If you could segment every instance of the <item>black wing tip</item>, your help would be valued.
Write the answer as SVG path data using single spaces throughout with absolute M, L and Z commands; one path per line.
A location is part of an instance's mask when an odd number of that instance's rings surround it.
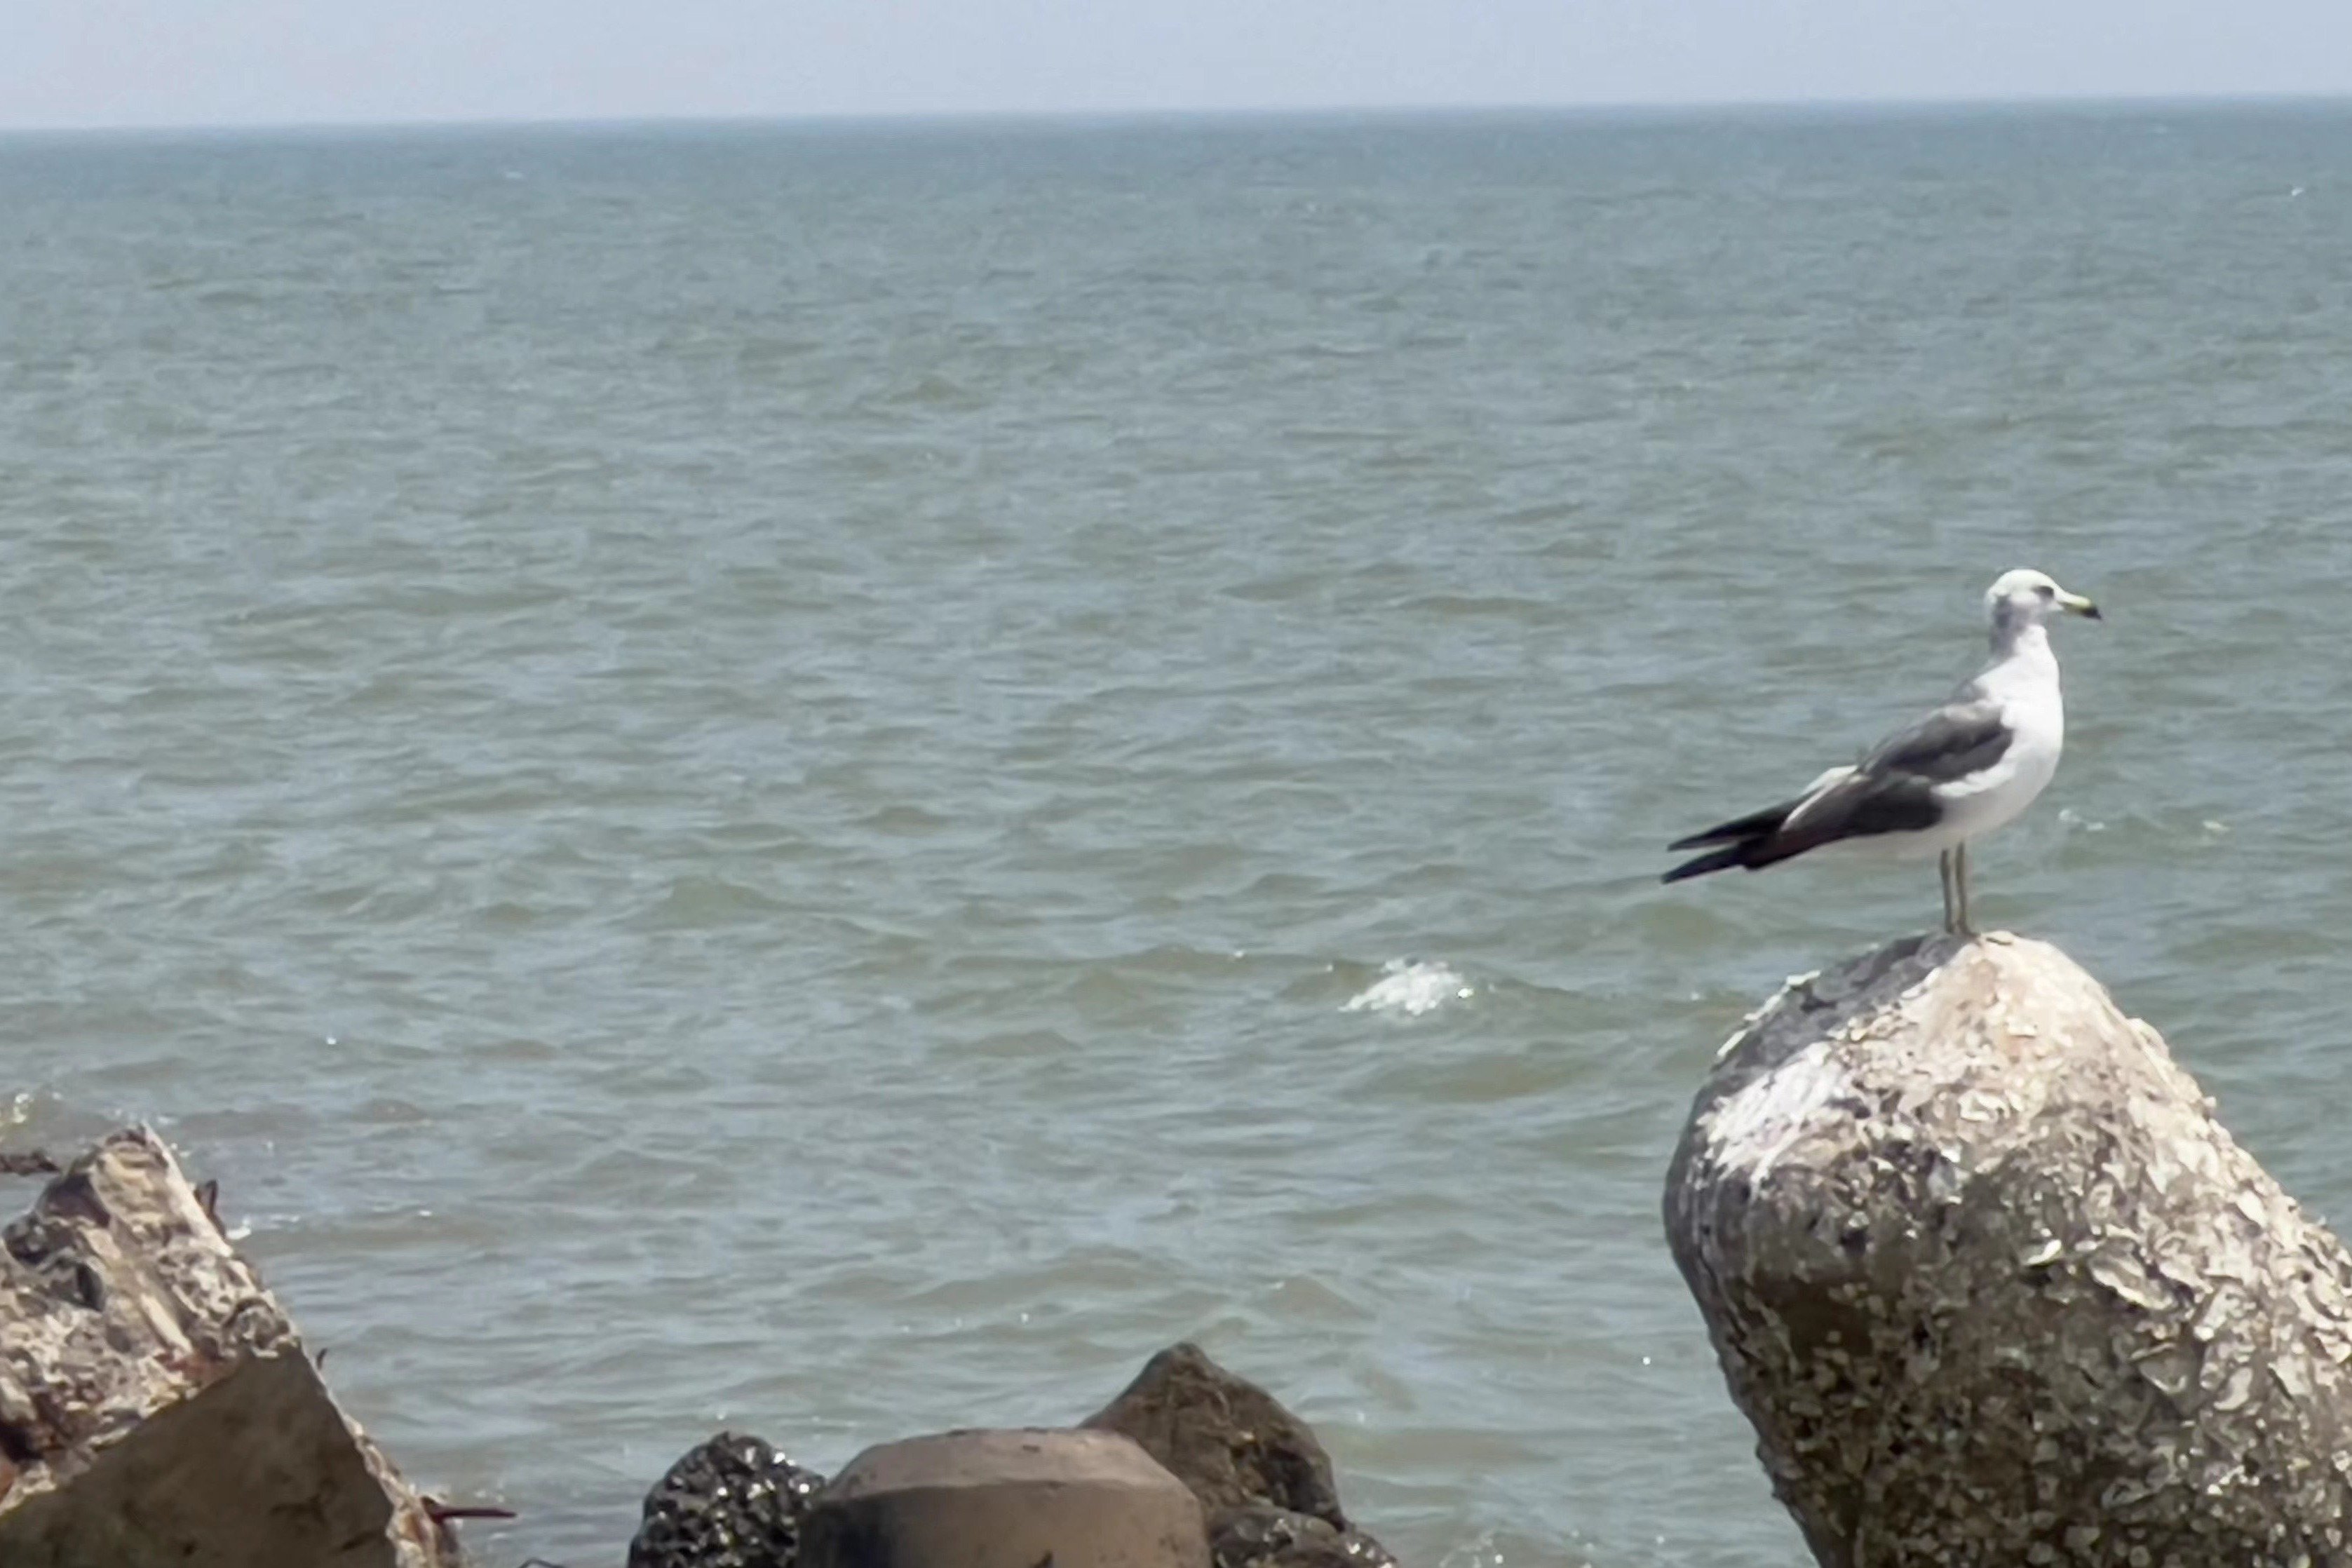
M 1801 801 L 1802 797 L 1780 803 L 1714 826 L 1670 843 L 1666 851 L 1675 853 L 1722 845 L 1743 844 L 1767 838 L 1777 833 Z
M 1660 879 L 1662 884 L 1670 884 L 1718 871 L 1744 866 L 1749 844 L 1740 843 L 1697 857 L 1663 873 Z

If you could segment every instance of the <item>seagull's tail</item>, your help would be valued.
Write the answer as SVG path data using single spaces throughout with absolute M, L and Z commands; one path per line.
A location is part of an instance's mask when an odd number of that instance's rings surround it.
M 1818 832 L 1800 833 L 1784 841 L 1780 837 L 1794 817 L 1856 774 L 1857 768 L 1848 765 L 1830 768 L 1817 777 L 1796 797 L 1728 821 L 1669 844 L 1669 852 L 1710 847 L 1714 851 L 1693 858 L 1662 875 L 1666 884 L 1729 868 L 1758 869 L 1802 852 L 1824 841 Z M 1809 812 L 1807 827 L 1819 826 Z
M 1724 823 L 1673 842 L 1667 847 L 1670 851 L 1679 851 L 1768 837 L 1778 830 L 1804 797 L 1799 797 Z
M 1780 857 L 1761 858 L 1759 854 L 1778 834 L 1790 816 L 1811 795 L 1781 803 L 1678 840 L 1667 846 L 1671 852 L 1706 847 L 1711 850 L 1675 867 L 1661 877 L 1662 882 L 1670 883 L 1734 868 L 1753 869 Z
M 1722 870 L 1742 867 L 1753 840 L 1717 849 L 1685 861 L 1663 874 L 1661 882 L 1670 883 Z

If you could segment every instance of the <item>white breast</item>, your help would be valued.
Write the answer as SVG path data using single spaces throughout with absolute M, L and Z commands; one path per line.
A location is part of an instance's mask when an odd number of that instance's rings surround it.
M 1998 763 L 1979 775 L 1937 788 L 1937 795 L 1947 809 L 1947 826 L 1956 842 L 1988 833 L 2010 822 L 2025 810 L 2053 780 L 2063 747 L 2063 709 L 2055 660 L 2035 626 L 2034 647 L 2021 647 L 1979 680 L 1984 694 L 1999 702 L 2013 738 Z

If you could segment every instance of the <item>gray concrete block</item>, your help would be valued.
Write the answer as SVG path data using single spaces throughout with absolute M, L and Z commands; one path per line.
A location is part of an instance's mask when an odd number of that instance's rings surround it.
M 803 1529 L 799 1568 L 1210 1568 L 1202 1510 L 1190 1490 L 1132 1441 L 1113 1432 L 1039 1429 L 959 1431 L 883 1445 L 858 1455 L 818 1498 Z

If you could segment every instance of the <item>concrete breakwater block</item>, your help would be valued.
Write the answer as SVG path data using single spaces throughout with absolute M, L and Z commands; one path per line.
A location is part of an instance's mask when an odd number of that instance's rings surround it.
M 798 1568 L 1210 1568 L 1202 1508 L 1188 1489 L 1132 1441 L 1115 1433 L 1086 1430 L 969 1430 L 919 1437 L 872 1447 L 856 1457 L 815 1500 L 803 1529 Z
M 166 1147 L 149 1131 L 111 1133 L 47 1186 L 29 1213 L 7 1226 L 0 1253 L 0 1565 L 26 1568 L 454 1568 L 459 1558 L 443 1526 L 334 1405 L 286 1315 L 233 1247 Z

